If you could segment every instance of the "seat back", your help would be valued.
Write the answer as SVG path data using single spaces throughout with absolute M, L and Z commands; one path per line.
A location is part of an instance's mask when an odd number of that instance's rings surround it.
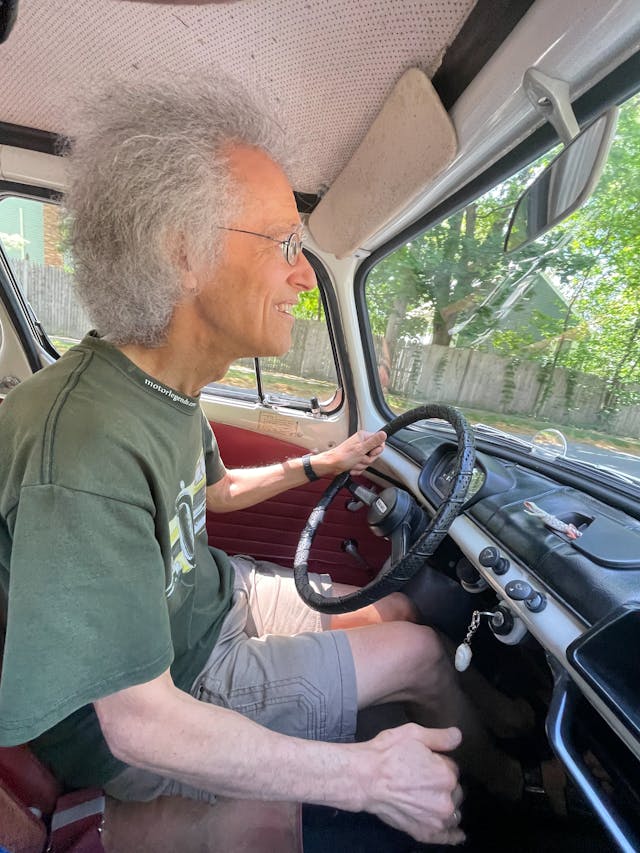
M 6 748 L 0 747 L 0 780 L 9 791 L 29 808 L 35 809 L 42 814 L 48 815 L 53 812 L 58 798 L 62 792 L 61 786 L 51 773 L 47 770 L 33 754 L 26 745 Z
M 40 853 L 44 850 L 47 839 L 47 833 L 44 821 L 22 803 L 0 779 L 0 850 L 6 850 L 12 853 Z
M 41 817 L 52 814 L 61 790 L 59 785 L 50 772 L 40 763 L 26 746 L 0 748 L 0 845 L 15 853 L 41 853 L 45 846 L 47 835 L 45 824 Z
M 53 777 L 25 745 L 12 747 L 0 747 L 0 845 L 13 853 L 41 853 L 45 846 L 47 838 L 47 830 L 42 816 L 51 814 L 55 806 L 61 788 Z

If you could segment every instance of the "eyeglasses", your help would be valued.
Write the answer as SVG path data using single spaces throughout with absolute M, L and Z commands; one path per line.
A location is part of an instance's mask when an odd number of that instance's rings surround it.
M 296 263 L 302 251 L 303 245 L 303 233 L 299 230 L 292 232 L 284 241 L 264 234 L 243 229 L 218 226 L 219 230 L 224 230 L 247 234 L 264 238 L 279 244 L 283 253 L 285 259 L 289 265 L 294 266 Z

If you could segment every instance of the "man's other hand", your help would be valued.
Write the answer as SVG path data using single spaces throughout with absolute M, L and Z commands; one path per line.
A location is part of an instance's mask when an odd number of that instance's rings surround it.
M 381 431 L 373 433 L 361 430 L 356 433 L 334 448 L 311 457 L 312 465 L 319 475 L 327 475 L 334 476 L 348 470 L 352 476 L 360 474 L 377 459 L 384 449 L 387 436 L 385 432 Z
M 440 753 L 454 750 L 461 742 L 461 733 L 457 728 L 427 729 L 412 723 L 383 732 L 363 746 L 371 751 L 363 763 L 361 780 L 365 793 L 365 809 L 377 815 L 388 824 L 409 834 L 420 842 L 438 844 L 460 844 L 466 837 L 459 826 L 461 804 L 463 796 L 458 780 L 458 768 L 451 758 Z

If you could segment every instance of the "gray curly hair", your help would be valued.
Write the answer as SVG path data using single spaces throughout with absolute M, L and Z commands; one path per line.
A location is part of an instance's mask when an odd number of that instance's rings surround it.
M 237 82 L 221 75 L 208 79 L 197 78 L 187 78 L 111 86 L 82 110 L 68 155 L 70 183 L 65 202 L 68 219 L 68 240 L 75 261 L 75 278 L 79 295 L 99 333 L 117 345 L 136 344 L 152 347 L 162 345 L 174 309 L 181 297 L 180 275 L 170 259 L 166 238 L 182 233 L 196 261 L 215 262 L 222 237 L 216 226 L 228 222 L 240 203 L 229 176 L 228 150 L 235 143 L 262 148 L 288 172 L 291 158 L 282 129 L 275 119 L 265 114 Z

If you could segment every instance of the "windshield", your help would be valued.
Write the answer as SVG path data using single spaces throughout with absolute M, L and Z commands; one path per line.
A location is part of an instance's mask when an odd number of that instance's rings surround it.
M 396 414 L 426 402 L 442 402 L 460 407 L 471 420 L 529 441 L 542 431 L 535 444 L 562 455 L 565 445 L 550 428 L 565 437 L 567 456 L 615 469 L 640 481 L 640 195 L 640 95 L 623 105 L 609 161 L 595 193 L 586 206 L 537 241 L 507 256 L 501 251 L 507 224 L 517 197 L 553 157 L 553 151 L 435 227 L 411 240 L 380 261 L 370 272 L 366 284 L 366 303 L 373 335 L 379 381 L 389 408 Z

